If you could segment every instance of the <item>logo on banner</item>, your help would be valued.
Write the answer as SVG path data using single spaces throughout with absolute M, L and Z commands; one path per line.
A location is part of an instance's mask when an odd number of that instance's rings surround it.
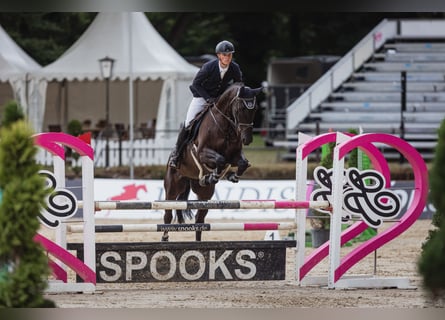
M 77 205 L 77 199 L 72 192 L 64 188 L 59 188 L 57 185 L 57 180 L 52 172 L 46 170 L 42 170 L 38 173 L 46 178 L 46 188 L 53 190 L 45 200 L 48 207 L 42 209 L 39 215 L 40 222 L 51 228 L 55 228 L 59 226 L 61 221 L 71 218 L 76 212 L 78 208 Z
M 345 221 L 349 220 L 353 215 L 360 216 L 370 227 L 380 227 L 384 220 L 395 218 L 401 212 L 401 201 L 395 192 L 385 188 L 386 182 L 384 176 L 379 172 L 375 170 L 366 170 L 360 171 L 355 168 L 350 168 L 344 171 L 343 188 L 342 219 Z M 332 202 L 332 185 L 333 169 L 327 169 L 321 166 L 314 169 L 314 180 L 320 187 L 311 193 L 310 199 L 314 201 L 322 200 Z M 319 210 L 325 212 L 329 213 L 329 211 Z
M 113 196 L 108 199 L 113 201 L 126 200 L 137 200 L 138 198 L 138 192 L 141 190 L 147 192 L 147 188 L 146 188 L 145 184 L 136 185 L 135 183 L 123 186 L 124 191 L 118 195 Z

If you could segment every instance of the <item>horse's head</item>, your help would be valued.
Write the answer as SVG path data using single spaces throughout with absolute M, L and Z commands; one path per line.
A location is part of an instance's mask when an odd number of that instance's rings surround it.
M 238 98 L 237 111 L 237 121 L 238 129 L 241 134 L 242 143 L 245 145 L 249 145 L 252 141 L 253 124 L 256 111 L 257 111 L 258 107 L 256 100 L 256 96 L 262 91 L 261 87 L 254 89 L 246 86 L 242 86 L 239 90 Z
M 228 102 L 226 106 L 231 111 L 230 117 L 237 132 L 240 136 L 243 144 L 246 145 L 250 144 L 252 140 L 253 122 L 258 106 L 256 102 L 256 96 L 262 91 L 262 87 L 254 89 L 240 84 L 236 84 L 228 89 L 220 101 Z M 227 98 L 231 96 L 228 101 L 223 98 Z

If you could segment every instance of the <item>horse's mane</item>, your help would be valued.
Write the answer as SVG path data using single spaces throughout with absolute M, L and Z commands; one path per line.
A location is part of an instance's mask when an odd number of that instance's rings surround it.
M 236 82 L 229 86 L 222 94 L 218 100 L 218 104 L 226 106 L 233 98 L 236 94 L 238 89 L 239 88 L 245 85 L 241 82 Z

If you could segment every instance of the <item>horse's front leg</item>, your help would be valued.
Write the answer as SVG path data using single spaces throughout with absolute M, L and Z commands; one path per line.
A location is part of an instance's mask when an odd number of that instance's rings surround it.
M 247 159 L 242 151 L 241 150 L 240 158 L 237 163 L 237 171 L 235 172 L 231 172 L 227 177 L 228 180 L 234 183 L 240 182 L 239 181 L 239 179 L 244 173 L 250 165 L 249 161 Z
M 212 170 L 213 171 L 209 174 L 199 177 L 201 186 L 216 184 L 219 180 L 221 175 L 224 171 L 226 167 L 226 161 L 224 157 L 220 154 L 212 149 L 207 148 L 203 148 L 199 153 L 199 163 L 203 166 L 208 170 Z
M 246 170 L 250 167 L 250 163 L 249 162 L 245 156 L 242 150 L 241 152 L 241 156 L 239 160 L 238 161 L 238 166 L 237 173 L 235 173 L 239 176 L 242 176 Z

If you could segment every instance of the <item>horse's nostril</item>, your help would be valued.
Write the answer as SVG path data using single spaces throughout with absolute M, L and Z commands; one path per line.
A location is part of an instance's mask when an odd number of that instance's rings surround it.
M 243 136 L 242 141 L 244 145 L 248 145 L 252 142 L 252 138 L 250 137 L 244 137 Z

